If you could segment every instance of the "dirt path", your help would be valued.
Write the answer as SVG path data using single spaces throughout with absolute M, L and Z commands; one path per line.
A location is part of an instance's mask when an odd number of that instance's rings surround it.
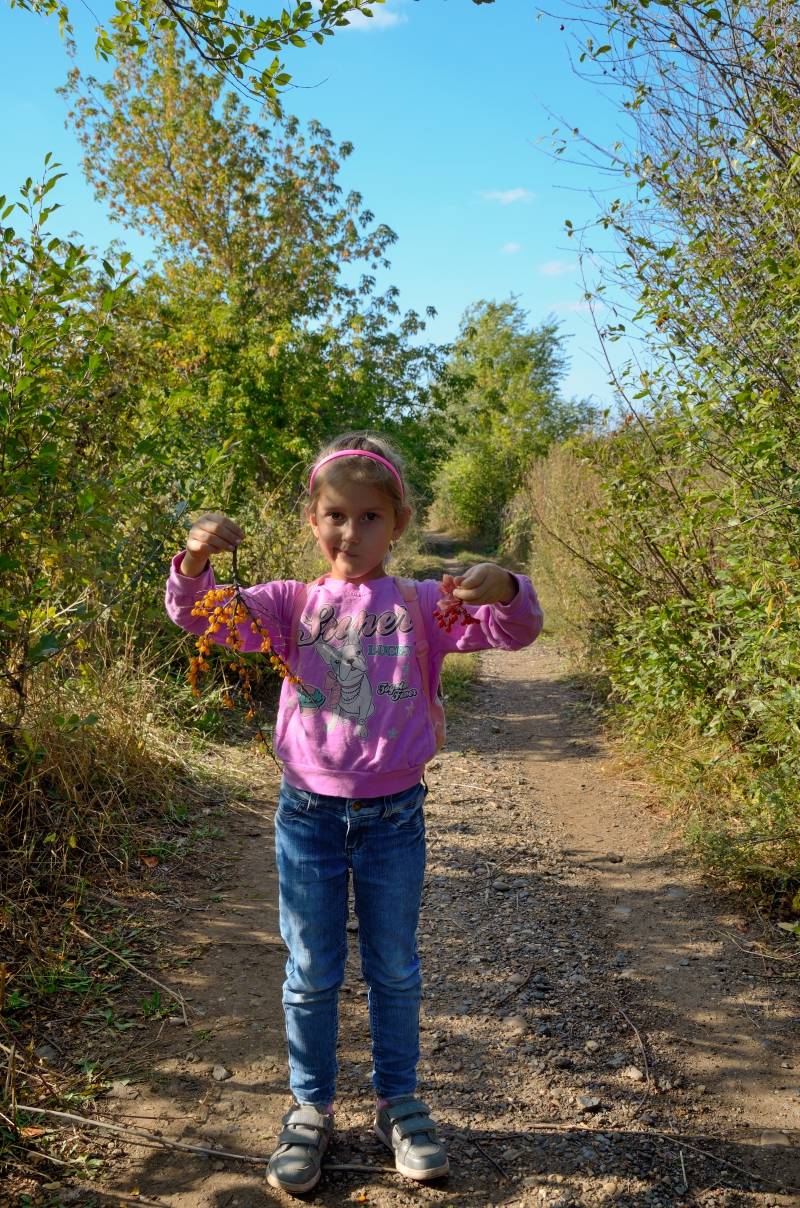
M 368 1040 L 364 993 L 353 952 L 342 997 L 341 1076 L 332 1165 L 367 1165 L 368 1171 L 330 1171 L 311 1200 L 315 1204 L 445 1205 L 800 1205 L 800 1149 L 800 1033 L 789 965 L 763 960 L 751 947 L 758 936 L 739 912 L 710 897 L 670 847 L 669 835 L 638 786 L 615 777 L 580 693 L 566 676 L 564 660 L 550 642 L 540 642 L 526 652 L 482 655 L 482 682 L 451 728 L 448 750 L 431 766 L 428 814 L 430 853 L 421 942 L 425 980 L 420 1084 L 449 1138 L 453 1173 L 444 1185 L 409 1185 L 387 1168 L 388 1156 L 371 1135 Z M 199 869 L 192 895 L 182 902 L 159 977 L 182 988 L 195 1008 L 189 1033 L 179 1022 L 164 1023 L 152 1049 L 152 1074 L 117 1087 L 102 1106 L 106 1118 L 193 1144 L 266 1158 L 287 1100 L 280 993 L 284 958 L 278 935 L 271 824 L 275 782 L 268 780 L 247 808 L 226 812 L 214 865 Z M 266 1187 L 261 1166 L 122 1144 L 106 1185 L 173 1208 L 242 1208 L 294 1202 Z

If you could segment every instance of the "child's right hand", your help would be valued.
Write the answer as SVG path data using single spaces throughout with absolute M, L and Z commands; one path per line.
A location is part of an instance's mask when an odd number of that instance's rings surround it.
M 211 512 L 203 515 L 192 525 L 186 540 L 186 549 L 192 563 L 205 565 L 205 561 L 217 553 L 233 551 L 244 538 L 244 532 L 234 521 L 222 513 Z

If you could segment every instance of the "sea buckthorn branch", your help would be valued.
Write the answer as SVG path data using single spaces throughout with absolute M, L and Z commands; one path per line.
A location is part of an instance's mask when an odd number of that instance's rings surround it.
M 239 627 L 249 621 L 251 632 L 262 637 L 258 653 L 267 656 L 272 670 L 292 684 L 302 686 L 302 680 L 292 672 L 286 660 L 274 650 L 270 633 L 248 604 L 238 577 L 237 552 L 234 548 L 232 555 L 232 585 L 208 590 L 193 606 L 190 615 L 208 618 L 208 624 L 204 632 L 196 640 L 197 654 L 190 659 L 188 677 L 193 695 L 200 697 L 199 682 L 202 674 L 210 669 L 209 657 L 213 643 L 232 650 L 232 656 L 223 666 L 223 687 L 221 698 L 223 708 L 234 709 L 238 700 L 245 709 L 246 720 L 255 722 L 255 736 L 259 744 L 274 758 L 271 745 L 259 721 L 260 707 L 253 697 L 254 671 L 258 677 L 259 669 L 246 661 L 243 639 Z M 223 640 L 214 637 L 224 627 L 227 631 Z M 237 676 L 233 683 L 229 682 L 226 670 Z
M 468 613 L 463 603 L 452 595 L 446 595 L 439 599 L 434 610 L 434 618 L 438 626 L 449 633 L 457 623 L 466 626 L 473 624 L 480 624 L 479 619 Z

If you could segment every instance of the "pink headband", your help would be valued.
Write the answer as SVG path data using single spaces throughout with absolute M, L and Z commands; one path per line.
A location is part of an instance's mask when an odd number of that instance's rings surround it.
M 401 495 L 404 496 L 404 488 L 402 479 L 396 468 L 384 457 L 369 450 L 363 449 L 344 449 L 332 453 L 323 458 L 314 465 L 311 472 L 309 482 L 309 491 L 313 488 L 314 479 L 320 468 L 331 461 L 342 457 L 357 456 L 364 456 L 381 464 L 393 474 L 397 481 L 401 491 Z

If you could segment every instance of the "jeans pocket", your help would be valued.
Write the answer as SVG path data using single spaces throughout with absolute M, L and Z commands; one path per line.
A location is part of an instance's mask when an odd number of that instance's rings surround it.
M 423 820 L 423 812 L 422 808 L 427 792 L 427 787 L 423 784 L 418 784 L 406 792 L 398 794 L 390 801 L 385 803 L 381 819 L 398 829 L 402 829 L 421 825 Z
M 309 811 L 312 794 L 304 790 L 298 789 L 282 781 L 279 792 L 278 803 L 278 812 L 285 817 L 289 817 Z

